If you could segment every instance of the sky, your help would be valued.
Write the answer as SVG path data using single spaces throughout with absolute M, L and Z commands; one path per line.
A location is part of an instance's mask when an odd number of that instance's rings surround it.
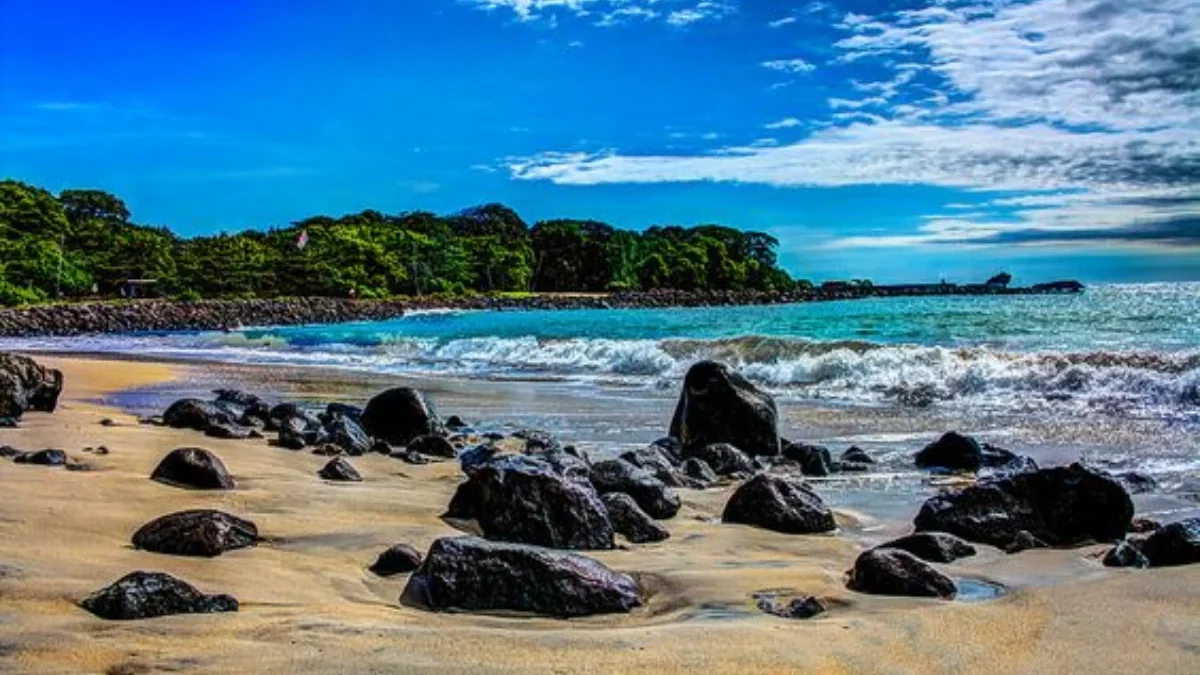
M 1004 268 L 1021 283 L 1071 277 L 1090 282 L 1200 279 L 1200 3 L 1195 0 L 846 0 L 402 0 L 245 0 L 209 3 L 148 0 L 0 0 L 0 174 L 52 189 L 95 187 L 124 197 L 137 222 L 168 226 L 185 236 L 282 225 L 316 214 L 426 210 L 448 213 L 476 204 L 502 201 L 530 222 L 553 217 L 592 218 L 635 230 L 652 225 L 718 223 L 771 233 L 780 240 L 780 263 L 796 276 L 810 279 L 871 278 L 877 281 L 979 281 Z

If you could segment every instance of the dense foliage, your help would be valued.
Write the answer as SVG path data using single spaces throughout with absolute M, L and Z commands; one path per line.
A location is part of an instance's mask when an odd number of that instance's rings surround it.
M 498 204 L 475 207 L 447 217 L 424 212 L 389 215 L 370 210 L 337 218 L 315 216 L 282 228 L 184 239 L 165 229 L 134 224 L 124 202 L 109 193 L 93 190 L 65 190 L 58 195 L 20 182 L 0 180 L 0 304 L 19 304 L 59 297 L 118 296 L 128 279 L 154 280 L 153 294 L 186 297 L 356 296 L 369 298 L 436 293 L 491 292 L 591 292 L 669 288 L 683 290 L 791 290 L 796 284 L 777 264 L 773 236 L 714 225 L 694 227 L 652 227 L 643 232 L 619 230 L 598 221 L 548 220 L 529 226 L 513 210 Z M 303 232 L 308 243 L 298 245 Z

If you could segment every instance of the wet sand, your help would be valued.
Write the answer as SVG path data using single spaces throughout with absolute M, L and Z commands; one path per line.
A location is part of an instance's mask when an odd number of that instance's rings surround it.
M 397 604 L 406 576 L 378 579 L 365 568 L 392 543 L 407 542 L 424 551 L 435 538 L 459 533 L 438 519 L 461 476 L 454 462 L 415 467 L 376 455 L 353 459 L 366 481 L 355 485 L 326 484 L 314 475 L 325 458 L 272 448 L 263 441 L 219 441 L 191 432 L 144 426 L 110 406 L 119 392 L 208 386 L 228 375 L 212 367 L 38 357 L 64 370 L 67 382 L 61 409 L 52 415 L 29 414 L 20 430 L 0 430 L 0 442 L 24 449 L 59 447 L 98 470 L 78 471 L 0 463 L 0 672 L 39 673 L 648 672 L 971 673 L 1193 673 L 1200 669 L 1200 567 L 1137 571 L 1104 569 L 1094 557 L 1103 546 L 1005 556 L 991 549 L 942 569 L 952 576 L 1004 583 L 1009 593 L 997 599 L 971 603 L 864 596 L 843 589 L 842 574 L 862 548 L 894 528 L 847 509 L 837 511 L 842 533 L 831 536 L 790 536 L 716 522 L 730 489 L 682 492 L 684 508 L 668 525 L 673 537 L 664 543 L 589 554 L 616 569 L 637 575 L 650 594 L 647 606 L 629 615 L 566 621 L 428 613 Z M 169 571 L 209 593 L 232 593 L 243 603 L 237 614 L 168 617 L 132 622 L 105 622 L 76 607 L 77 600 L 135 569 Z M 269 543 L 206 560 L 166 556 L 130 549 L 129 537 L 142 523 L 171 511 L 200 507 L 220 508 L 255 521 Z M 199 445 L 218 453 L 240 484 L 232 493 L 200 493 L 164 486 L 146 478 L 159 459 L 172 448 Z M 810 594 L 829 599 L 832 610 L 814 620 L 790 621 L 758 613 L 751 595 L 766 591 L 781 595 Z M 259 392 L 302 389 L 324 398 L 362 386 L 348 374 L 344 383 L 292 373 L 279 382 L 261 372 Z M 488 392 L 488 385 L 450 383 L 432 394 L 439 403 Z M 576 423 L 610 410 L 599 399 L 585 410 L 561 411 Z M 522 406 L 520 400 L 496 399 L 489 415 L 498 419 Z M 646 430 L 633 424 L 615 437 L 645 437 Z M 105 457 L 82 452 L 84 446 L 110 447 Z M 116 419 L 118 426 L 100 426 L 103 417 Z

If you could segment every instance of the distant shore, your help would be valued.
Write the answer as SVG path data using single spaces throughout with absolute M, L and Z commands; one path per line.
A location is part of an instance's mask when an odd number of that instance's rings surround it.
M 406 312 L 442 309 L 475 310 L 533 310 L 622 309 L 785 304 L 884 297 L 971 295 L 1033 295 L 1080 292 L 1084 287 L 1077 282 L 1069 281 L 1022 287 L 944 284 L 864 285 L 838 283 L 786 292 L 734 291 L 669 291 L 597 293 L 544 293 L 464 296 L 431 296 L 377 300 L 314 297 L 304 298 L 179 301 L 162 299 L 127 301 L 87 301 L 51 304 L 0 310 L 0 337 L 65 336 L 87 334 L 182 331 L 235 330 L 250 326 L 324 324 L 385 320 L 403 316 Z

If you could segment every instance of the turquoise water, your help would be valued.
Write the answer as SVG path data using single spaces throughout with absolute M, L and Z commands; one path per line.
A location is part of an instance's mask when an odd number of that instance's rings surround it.
M 231 333 L 188 333 L 7 341 L 7 347 L 124 352 L 241 362 L 336 366 L 377 372 L 496 379 L 539 379 L 632 387 L 669 388 L 697 359 L 714 358 L 728 362 L 781 396 L 873 404 L 990 406 L 1194 420 L 1200 417 L 1200 283 L 1100 286 L 1076 295 L 895 298 L 775 306 L 683 309 L 418 313 L 388 322 L 243 330 Z

